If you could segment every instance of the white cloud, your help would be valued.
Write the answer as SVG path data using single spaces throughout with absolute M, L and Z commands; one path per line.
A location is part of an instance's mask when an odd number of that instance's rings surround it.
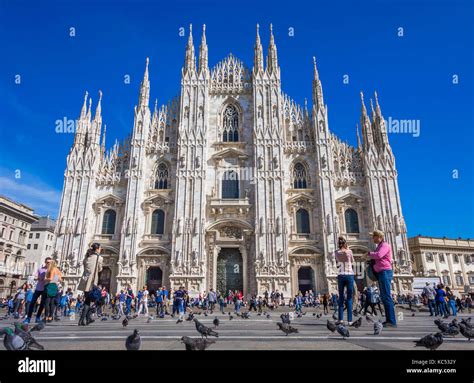
M 21 179 L 16 179 L 13 177 L 0 176 L 0 193 L 16 202 L 24 204 L 34 209 L 35 213 L 41 215 L 49 215 L 55 218 L 58 212 L 61 196 L 61 192 L 46 185 L 41 183 L 34 185 L 27 184 Z

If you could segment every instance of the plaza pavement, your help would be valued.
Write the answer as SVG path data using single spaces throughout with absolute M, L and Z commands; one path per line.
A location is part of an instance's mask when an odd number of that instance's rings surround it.
M 206 326 L 213 327 L 212 321 L 217 316 L 220 320 L 220 325 L 216 330 L 219 336 L 209 350 L 423 350 L 423 348 L 414 348 L 414 341 L 430 333 L 439 332 L 428 313 L 416 311 L 414 318 L 409 310 L 397 308 L 398 328 L 384 328 L 380 336 L 373 336 L 373 324 L 366 321 L 365 316 L 361 327 L 357 329 L 350 327 L 350 338 L 343 340 L 339 334 L 330 332 L 326 327 L 327 318 L 332 320 L 332 312 L 319 318 L 313 316 L 313 312 L 319 313 L 323 310 L 305 309 L 307 314 L 292 321 L 292 326 L 298 329 L 299 333 L 286 336 L 277 327 L 281 313 L 290 311 L 288 307 L 277 309 L 273 311 L 267 310 L 271 317 L 258 316 L 252 311 L 250 319 L 244 319 L 232 314 L 234 318 L 230 321 L 228 315 L 229 307 L 224 315 L 216 311 L 205 318 L 201 309 L 202 315 L 195 315 Z M 77 325 L 77 318 L 73 321 L 66 316 L 59 321 L 47 324 L 44 330 L 35 334 L 35 338 L 48 350 L 124 350 L 125 339 L 136 327 L 140 332 L 143 350 L 184 350 L 184 345 L 179 341 L 182 336 L 198 337 L 194 322 L 185 321 L 176 325 L 176 320 L 167 315 L 164 319 L 155 319 L 148 323 L 145 315 L 131 320 L 125 329 L 122 325 L 122 319 L 113 321 L 110 317 L 107 321 L 96 320 L 93 324 L 82 328 Z M 474 341 L 470 342 L 460 334 L 453 338 L 446 337 L 438 350 L 474 350 Z M 13 319 L 0 320 L 0 328 L 12 323 Z M 458 319 L 471 316 L 466 313 L 458 315 Z M 453 317 L 449 317 L 446 321 L 451 321 Z M 153 309 L 149 314 L 155 314 Z

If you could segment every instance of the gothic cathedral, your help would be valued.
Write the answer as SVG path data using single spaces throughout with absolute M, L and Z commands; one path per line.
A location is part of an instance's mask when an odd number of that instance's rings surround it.
M 173 288 L 184 286 L 194 295 L 213 288 L 222 292 L 239 289 L 248 294 L 278 290 L 286 296 L 311 289 L 319 293 L 336 291 L 336 267 L 333 256 L 338 236 L 345 236 L 357 260 L 373 247 L 368 233 L 374 229 L 383 230 L 394 251 L 394 291 L 411 290 L 412 273 L 404 220 L 402 213 L 394 158 L 376 94 L 369 117 L 361 92 L 361 137 L 356 148 L 344 143 L 329 130 L 328 116 L 315 59 L 312 86 L 312 107 L 298 105 L 282 91 L 277 51 L 272 30 L 265 63 L 257 24 L 253 69 L 249 69 L 231 54 L 209 70 L 207 45 L 204 25 L 197 64 L 191 28 L 187 44 L 179 97 L 160 107 L 149 108 L 150 90 L 148 59 L 134 115 L 133 131 L 127 139 L 106 150 L 105 142 L 106 128 L 102 128 L 101 93 L 92 119 L 91 100 L 86 92 L 73 144 L 68 156 L 57 228 L 56 257 L 63 272 L 67 286 L 75 289 L 82 274 L 82 261 L 91 242 L 99 242 L 103 247 L 104 267 L 99 281 L 114 293 L 130 284 L 135 290 L 145 285 L 152 291 L 162 285 Z M 357 280 L 359 288 L 366 284 L 363 273 Z

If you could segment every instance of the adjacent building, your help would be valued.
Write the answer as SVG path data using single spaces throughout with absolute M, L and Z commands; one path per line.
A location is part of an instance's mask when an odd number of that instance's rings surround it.
M 414 275 L 420 277 L 439 277 L 444 285 L 449 286 L 456 294 L 461 295 L 469 293 L 474 295 L 474 240 L 470 239 L 450 239 L 445 237 L 441 238 L 423 236 L 419 235 L 408 239 L 409 246 L 413 264 Z
M 375 229 L 383 230 L 393 250 L 395 271 L 394 291 L 410 291 L 413 275 L 397 179 L 398 175 L 385 123 L 376 94 L 368 112 L 361 92 L 360 135 L 357 146 L 351 146 L 331 132 L 327 107 L 315 59 L 313 65 L 312 88 L 312 106 L 300 106 L 284 92 L 276 44 L 271 27 L 265 63 L 262 43 L 257 25 L 253 65 L 250 69 L 232 53 L 213 66 L 209 66 L 207 41 L 204 26 L 199 49 L 196 53 L 191 28 L 186 48 L 183 68 L 169 68 L 182 71 L 179 96 L 159 108 L 157 102 L 150 110 L 150 83 L 148 58 L 129 137 L 106 151 L 105 127 L 102 123 L 101 92 L 93 115 L 91 99 L 87 93 L 78 119 L 75 137 L 66 162 L 55 249 L 67 285 L 75 289 L 82 274 L 82 260 L 91 242 L 100 242 L 104 250 L 104 266 L 99 282 L 114 292 L 128 285 L 139 288 L 146 284 L 151 291 L 163 284 L 174 289 L 182 285 L 194 294 L 214 288 L 222 292 L 239 289 L 246 294 L 275 290 L 282 291 L 286 297 L 310 289 L 319 292 L 336 291 L 337 271 L 333 255 L 339 234 L 345 236 L 356 257 L 360 258 L 374 247 L 368 234 Z
M 33 209 L 23 204 L 18 203 L 4 196 L 0 196 L 0 297 L 4 298 L 16 293 L 16 289 L 27 280 L 26 267 L 26 260 L 27 241 L 30 231 L 31 225 L 38 220 L 33 213 Z
M 55 236 L 54 232 L 56 221 L 48 216 L 38 217 L 38 221 L 34 222 L 31 226 L 31 231 L 28 236 L 26 256 L 26 274 L 30 280 L 34 279 L 36 271 L 43 262 L 45 257 L 50 256 L 52 257 L 54 252 Z

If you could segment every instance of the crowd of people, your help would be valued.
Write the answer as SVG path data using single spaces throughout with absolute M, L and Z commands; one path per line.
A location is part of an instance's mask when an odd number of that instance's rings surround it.
M 368 258 L 373 260 L 372 265 L 373 283 L 359 291 L 355 282 L 353 268 L 354 258 L 343 237 L 339 238 L 338 249 L 335 253 L 335 258 L 338 263 L 338 291 L 322 294 L 310 290 L 298 293 L 292 297 L 286 297 L 279 290 L 244 296 L 242 291 L 232 290 L 222 293 L 212 289 L 192 298 L 183 286 L 173 291 L 164 286 L 150 292 L 146 285 L 136 291 L 130 285 L 112 296 L 105 286 L 99 285 L 99 274 L 102 269 L 101 247 L 96 242 L 91 246 L 84 259 L 84 271 L 77 288 L 84 293 L 74 296 L 73 290 L 61 288 L 62 274 L 55 261 L 48 256 L 37 272 L 35 287 L 26 283 L 17 290 L 16 294 L 0 301 L 0 307 L 6 307 L 8 315 L 23 319 L 24 323 L 29 323 L 35 314 L 35 321 L 51 322 L 65 316 L 74 319 L 79 316 L 79 325 L 87 325 L 93 322 L 92 315 L 99 317 L 104 313 L 115 315 L 155 315 L 161 319 L 166 315 L 179 316 L 181 320 L 186 311 L 195 308 L 212 311 L 217 309 L 222 312 L 229 307 L 238 314 L 243 308 L 255 312 L 287 306 L 300 314 L 304 308 L 322 308 L 325 315 L 331 310 L 337 313 L 338 321 L 343 321 L 345 311 L 348 323 L 352 323 L 353 314 L 384 315 L 386 319 L 385 326 L 397 327 L 394 306 L 398 304 L 408 305 L 410 309 L 414 306 L 426 305 L 431 316 L 456 316 L 457 312 L 467 310 L 471 312 L 472 300 L 469 294 L 458 298 L 450 289 L 442 284 L 434 285 L 427 283 L 421 294 L 394 295 L 390 291 L 390 285 L 393 274 L 391 267 L 391 247 L 384 241 L 382 232 L 375 231 L 373 237 L 378 249 L 368 253 Z

